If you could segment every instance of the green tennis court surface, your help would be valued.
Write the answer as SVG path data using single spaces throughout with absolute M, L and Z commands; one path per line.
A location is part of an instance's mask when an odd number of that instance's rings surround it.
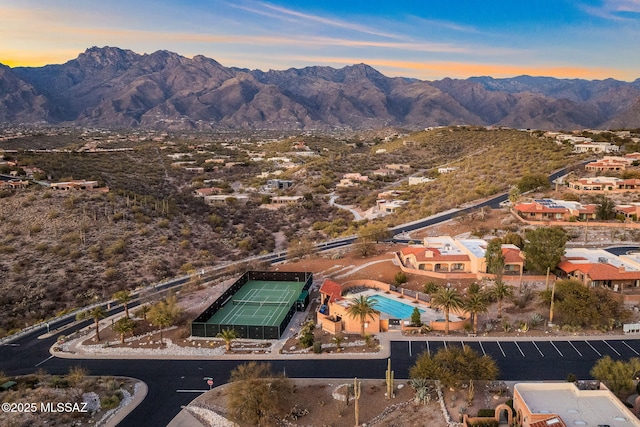
M 210 324 L 260 326 L 279 326 L 299 296 L 306 282 L 250 280 L 245 284 L 234 294 L 224 304 L 206 323 Z

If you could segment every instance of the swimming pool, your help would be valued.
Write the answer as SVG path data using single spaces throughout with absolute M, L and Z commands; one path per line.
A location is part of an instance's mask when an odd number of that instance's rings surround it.
M 408 305 L 398 301 L 390 299 L 378 294 L 377 294 L 372 297 L 378 302 L 374 304 L 374 308 L 389 315 L 391 318 L 402 319 L 410 318 L 413 311 L 413 306 Z M 418 310 L 423 314 L 424 310 Z

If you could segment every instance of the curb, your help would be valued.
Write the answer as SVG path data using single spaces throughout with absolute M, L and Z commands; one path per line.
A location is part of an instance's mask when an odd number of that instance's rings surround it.
M 139 405 L 143 401 L 146 396 L 148 392 L 148 387 L 146 383 L 135 378 L 126 377 L 137 381 L 136 385 L 140 384 L 138 392 L 134 394 L 131 402 L 118 411 L 105 423 L 105 427 L 115 427 Z

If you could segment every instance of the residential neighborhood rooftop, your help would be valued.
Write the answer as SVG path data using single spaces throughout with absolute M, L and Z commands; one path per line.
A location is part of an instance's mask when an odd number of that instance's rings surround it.
M 640 264 L 636 264 L 633 260 L 638 259 L 637 255 L 629 261 L 624 258 L 630 258 L 627 256 L 619 257 L 603 249 L 581 248 L 567 248 L 565 251 L 565 259 L 569 260 L 572 264 L 590 264 L 605 263 L 618 268 L 622 267 L 626 271 L 640 271 Z
M 587 390 L 581 390 L 573 383 L 517 383 L 514 388 L 532 414 L 548 414 L 553 420 L 553 415 L 557 415 L 567 426 L 606 426 L 627 427 L 640 426 L 640 422 L 622 403 L 616 396 L 607 389 Z M 554 424 L 546 422 L 549 426 Z

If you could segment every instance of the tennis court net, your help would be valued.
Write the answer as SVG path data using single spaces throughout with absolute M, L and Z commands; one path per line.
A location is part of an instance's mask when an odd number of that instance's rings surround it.
M 249 300 L 236 299 L 232 300 L 232 305 L 236 305 L 259 306 L 288 306 L 292 304 L 290 302 L 276 301 L 261 301 Z

